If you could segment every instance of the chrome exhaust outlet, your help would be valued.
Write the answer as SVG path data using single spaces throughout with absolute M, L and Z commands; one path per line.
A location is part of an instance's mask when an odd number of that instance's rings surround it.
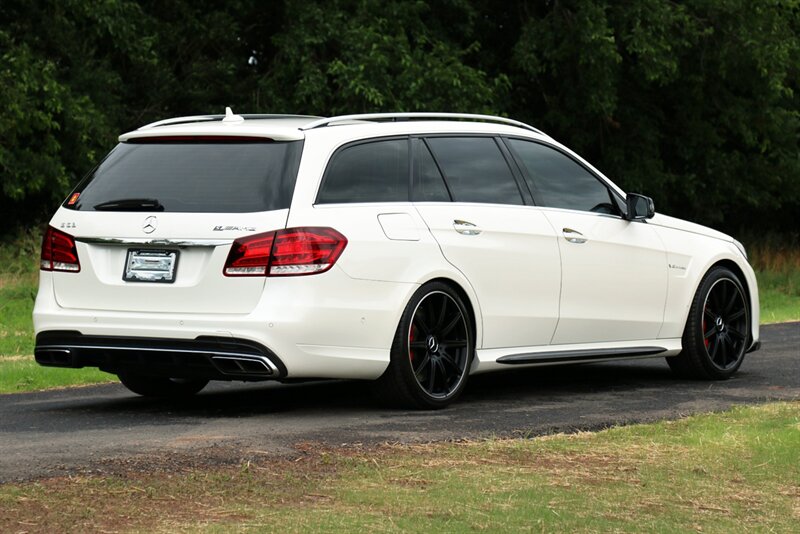
M 34 350 L 35 361 L 41 365 L 47 366 L 68 367 L 72 367 L 73 365 L 72 351 L 68 348 L 54 347 L 39 347 Z
M 277 376 L 279 373 L 278 369 L 268 358 L 255 355 L 213 355 L 211 359 L 216 368 L 222 373 L 226 375 L 237 376 Z

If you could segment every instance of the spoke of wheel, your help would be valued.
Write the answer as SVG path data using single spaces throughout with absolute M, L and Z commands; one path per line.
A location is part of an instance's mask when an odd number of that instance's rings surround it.
M 463 340 L 454 340 L 450 341 L 440 342 L 440 346 L 447 348 L 463 348 L 467 346 L 467 341 Z
M 746 312 L 744 308 L 742 308 L 737 311 L 728 317 L 728 322 L 732 322 L 746 314 Z
M 430 361 L 430 355 L 426 352 L 424 356 L 416 370 L 414 371 L 418 381 L 421 381 L 423 372 Z
M 414 316 L 412 323 L 416 326 L 418 330 L 422 332 L 423 335 L 426 336 L 430 334 L 430 331 L 424 318 L 421 309 L 418 309 Z
M 738 343 L 732 338 L 729 335 L 727 338 L 727 349 L 726 355 L 729 357 L 726 361 L 726 367 L 729 363 L 733 363 L 736 361 L 738 354 L 738 347 L 741 343 Z
M 460 313 L 456 313 L 448 324 L 444 326 L 440 332 L 440 336 L 443 338 L 449 334 L 457 324 L 461 321 L 462 317 Z
M 450 365 L 452 368 L 460 373 L 462 371 L 456 363 L 453 357 L 445 352 L 440 353 L 442 360 L 443 361 Z M 444 371 L 444 368 L 441 369 Z
M 728 300 L 728 295 L 732 288 L 729 286 L 729 282 L 727 280 L 723 280 L 719 285 L 720 292 L 719 296 L 720 300 L 720 305 L 721 311 L 723 311 Z
M 704 314 L 713 322 L 715 321 L 717 316 L 706 307 L 704 310 Z
M 729 328 L 729 333 L 734 336 L 740 339 L 741 340 L 745 339 L 745 334 L 736 330 L 732 328 Z
M 419 341 L 414 341 L 409 344 L 409 347 L 413 349 L 423 349 L 427 348 L 426 341 L 422 340 L 417 340 Z
M 707 339 L 717 332 L 717 329 L 715 325 L 712 325 L 711 329 L 707 332 L 704 335 L 704 339 Z
M 446 316 L 447 306 L 449 299 L 443 297 L 439 300 L 441 300 L 441 307 L 434 327 L 433 328 L 438 331 L 439 335 L 441 335 L 441 329 L 444 322 Z
M 439 368 L 443 389 L 442 393 L 446 394 L 450 392 L 450 384 L 452 381 L 452 377 L 447 373 L 442 359 L 438 359 L 436 363 Z
M 712 347 L 711 351 L 709 355 L 712 360 L 712 361 L 716 361 L 716 356 L 719 346 L 720 340 L 720 336 L 716 336 L 712 342 Z
M 733 307 L 738 296 L 738 291 L 734 287 L 732 293 L 732 294 L 725 307 L 723 312 L 725 315 L 729 314 Z
M 435 363 L 431 358 L 430 363 L 430 370 L 429 381 L 428 392 L 433 394 L 434 390 L 435 374 L 436 367 Z
M 726 366 L 728 357 L 727 344 L 726 340 L 722 339 L 719 339 L 719 344 L 721 345 L 720 349 L 720 353 L 722 364 L 720 364 L 724 367 Z

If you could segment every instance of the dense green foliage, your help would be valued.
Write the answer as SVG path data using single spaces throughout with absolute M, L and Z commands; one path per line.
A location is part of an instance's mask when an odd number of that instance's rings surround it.
M 241 112 L 332 114 L 372 111 L 454 111 L 504 114 L 536 125 L 577 150 L 625 188 L 653 195 L 660 210 L 734 231 L 757 220 L 761 228 L 783 231 L 795 224 L 800 205 L 798 67 L 800 63 L 800 0 L 711 0 L 614 2 L 610 0 L 491 1 L 485 0 L 308 0 L 303 2 L 103 0 L 22 1 L 4 0 L 0 6 L 0 201 L 17 221 L 28 223 L 46 215 L 115 142 L 116 135 L 149 121 L 176 115 L 221 112 L 226 104 Z

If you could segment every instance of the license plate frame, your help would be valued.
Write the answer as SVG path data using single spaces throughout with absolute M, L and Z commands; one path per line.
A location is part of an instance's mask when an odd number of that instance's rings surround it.
M 164 283 L 168 284 L 175 283 L 179 253 L 177 250 L 154 249 L 128 249 L 123 270 L 123 280 L 127 282 L 146 283 Z

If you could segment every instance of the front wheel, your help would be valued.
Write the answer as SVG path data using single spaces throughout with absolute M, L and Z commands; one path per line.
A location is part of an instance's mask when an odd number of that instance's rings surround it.
M 421 409 L 440 409 L 452 403 L 462 392 L 466 384 L 474 352 L 474 337 L 471 318 L 462 298 L 448 285 L 438 282 L 431 282 L 420 287 L 412 297 L 403 314 L 397 329 L 391 350 L 390 363 L 386 371 L 374 384 L 374 390 L 380 398 L 392 404 Z
M 748 301 L 742 285 L 735 273 L 723 267 L 714 267 L 702 280 L 692 303 L 682 339 L 683 350 L 679 355 L 667 358 L 670 367 L 678 374 L 692 378 L 718 380 L 730 378 L 741 366 L 749 343 L 750 322 Z
M 197 393 L 201 390 L 208 384 L 208 380 L 198 379 L 184 379 L 160 377 L 148 376 L 139 374 L 123 372 L 118 374 L 119 379 L 126 388 L 133 392 L 146 397 L 173 398 L 189 397 Z

